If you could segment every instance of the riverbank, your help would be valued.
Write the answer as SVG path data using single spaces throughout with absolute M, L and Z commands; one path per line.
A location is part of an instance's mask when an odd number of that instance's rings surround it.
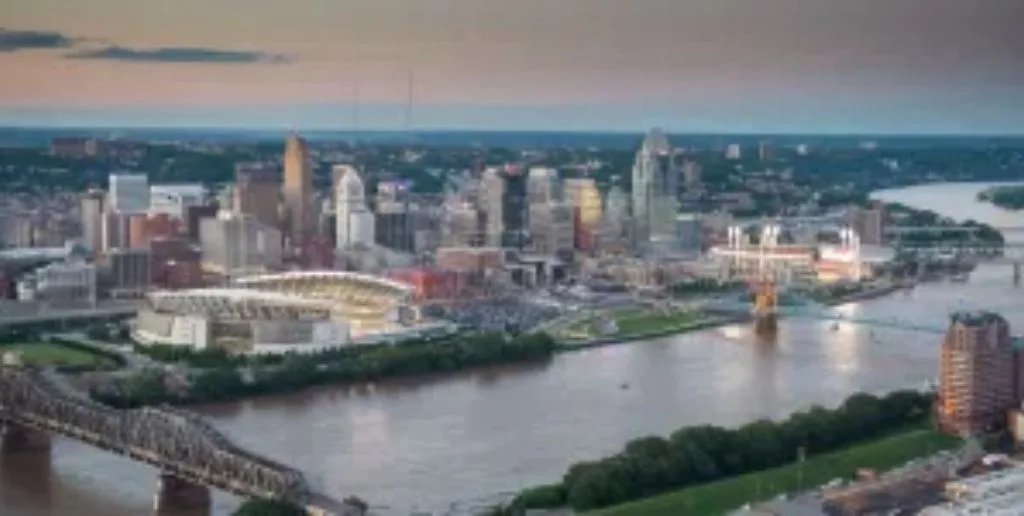
M 919 428 L 928 420 L 934 398 L 931 394 L 913 391 L 896 391 L 881 397 L 862 393 L 853 395 L 835 409 L 815 407 L 805 412 L 796 412 L 784 421 L 759 420 L 731 429 L 708 426 L 683 427 L 666 438 L 651 436 L 631 440 L 619 453 L 594 461 L 578 462 L 570 466 L 559 482 L 522 491 L 504 512 L 518 516 L 528 509 L 570 507 L 576 511 L 603 509 L 648 498 L 658 493 L 683 492 L 693 489 L 709 489 L 717 483 L 737 490 L 732 496 L 725 488 L 721 500 L 733 500 L 738 507 L 747 499 L 738 499 L 747 480 L 761 478 L 781 482 L 781 475 L 796 457 L 817 461 L 819 475 L 828 477 L 824 481 L 846 476 L 846 467 L 862 467 L 870 462 L 867 457 L 854 453 L 838 469 L 833 455 L 853 446 L 868 445 L 909 427 Z M 677 511 L 664 514 L 691 514 L 689 507 L 694 501 L 678 495 L 670 503 Z M 747 490 L 745 497 L 756 496 L 756 491 Z
M 1002 209 L 1010 211 L 1015 211 L 1024 210 L 1024 186 L 1016 185 L 1014 186 L 998 186 L 989 188 L 982 191 L 977 194 L 977 200 L 983 202 L 988 202 Z
M 222 350 L 199 351 L 184 347 L 154 346 L 139 349 L 152 359 L 166 363 L 188 365 L 183 374 L 173 374 L 161 369 L 144 368 L 127 378 L 120 378 L 91 393 L 95 400 L 117 408 L 128 408 L 165 403 L 179 405 L 240 400 L 265 395 L 289 393 L 316 386 L 348 384 L 463 370 L 475 367 L 549 360 L 555 351 L 555 343 L 545 334 L 528 334 L 512 337 L 502 334 L 473 334 L 426 341 L 413 341 L 391 345 L 339 348 L 306 355 L 255 357 L 228 354 Z
M 717 516 L 739 508 L 745 504 L 762 502 L 778 495 L 799 492 L 809 487 L 822 485 L 837 479 L 851 480 L 859 469 L 868 468 L 882 472 L 898 467 L 914 459 L 929 456 L 940 451 L 953 449 L 963 443 L 960 439 L 935 432 L 929 429 L 911 429 L 838 451 L 807 459 L 804 463 L 788 465 L 695 487 L 687 488 L 589 513 L 592 516 L 676 516 L 683 513 L 689 516 Z

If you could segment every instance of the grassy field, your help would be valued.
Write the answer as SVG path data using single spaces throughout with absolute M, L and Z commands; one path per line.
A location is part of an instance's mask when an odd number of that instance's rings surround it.
M 100 368 L 112 367 L 116 365 L 110 358 L 83 350 L 48 342 L 0 344 L 0 353 L 11 351 L 19 353 L 26 365 L 41 366 L 66 366 Z
M 617 331 L 610 334 L 602 334 L 599 329 L 599 321 L 594 319 L 582 320 L 563 329 L 558 334 L 568 341 L 601 338 L 614 338 L 627 339 L 650 335 L 655 335 L 671 333 L 675 330 L 682 331 L 702 323 L 704 319 L 701 314 L 692 312 L 681 312 L 665 313 L 649 310 L 635 308 L 613 311 L 610 315 L 615 320 Z
M 634 335 L 657 333 L 675 329 L 683 329 L 701 321 L 700 314 L 689 312 L 681 312 L 665 313 L 643 310 L 635 310 L 621 313 L 615 315 L 615 320 L 618 330 L 615 335 L 626 337 Z
M 778 494 L 798 491 L 798 467 L 794 464 L 689 488 L 588 513 L 595 516 L 718 516 L 747 504 L 770 499 Z M 858 468 L 893 469 L 912 459 L 957 446 L 961 443 L 959 439 L 939 434 L 928 429 L 916 429 L 838 451 L 808 458 L 802 468 L 804 488 L 822 485 L 836 478 L 850 479 Z

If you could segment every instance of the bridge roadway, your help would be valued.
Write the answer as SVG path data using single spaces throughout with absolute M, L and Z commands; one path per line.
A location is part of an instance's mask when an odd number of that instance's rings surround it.
M 139 301 L 119 300 L 121 301 L 102 301 L 94 306 L 54 307 L 49 307 L 44 304 L 35 302 L 22 302 L 0 301 L 0 328 L 7 326 L 18 326 L 54 322 L 78 320 L 107 319 L 129 317 L 137 313 L 141 305 Z
M 895 317 L 887 318 L 869 317 L 843 314 L 830 307 L 811 300 L 801 300 L 795 305 L 777 307 L 773 313 L 778 317 L 786 317 L 805 318 L 828 321 L 843 322 L 868 326 L 901 329 L 938 334 L 944 334 L 948 331 L 947 327 L 931 324 L 923 324 Z M 746 314 L 752 314 L 752 305 L 734 300 L 725 300 L 719 299 L 707 303 L 703 308 L 708 311 L 733 315 Z M 1013 346 L 1019 349 L 1024 349 L 1024 336 L 1011 336 Z M 990 311 L 998 311 L 998 308 L 985 308 Z
M 311 515 L 350 516 L 361 514 L 358 508 L 313 491 L 300 471 L 244 450 L 236 445 L 196 414 L 168 407 L 148 407 L 132 410 L 116 410 L 91 401 L 87 397 L 70 394 L 67 386 L 60 385 L 42 370 L 2 366 L 0 370 L 0 421 L 6 429 L 3 441 L 5 448 L 32 436 L 61 435 L 158 468 L 161 473 L 161 491 L 157 497 L 157 506 L 163 498 L 168 507 L 183 503 L 195 506 L 209 503 L 209 486 L 241 497 L 285 500 L 305 507 Z M 176 492 L 188 492 L 190 500 L 171 500 Z

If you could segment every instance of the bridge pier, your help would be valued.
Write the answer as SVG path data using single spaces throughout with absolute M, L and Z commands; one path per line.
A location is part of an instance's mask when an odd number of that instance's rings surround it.
M 154 497 L 154 512 L 161 514 L 176 511 L 185 511 L 208 510 L 211 503 L 211 495 L 208 487 L 187 481 L 166 473 L 161 473 L 158 483 L 157 492 Z
M 755 313 L 753 321 L 755 334 L 762 337 L 773 337 L 777 335 L 778 325 L 778 315 L 774 312 L 767 312 L 763 313 Z
M 1022 272 L 1022 263 L 1018 261 L 1013 263 L 1013 282 L 1014 286 L 1020 286 L 1021 282 Z
M 50 449 L 51 443 L 50 436 L 46 433 L 11 423 L 7 423 L 2 429 L 2 437 L 0 437 L 0 453 L 46 451 Z

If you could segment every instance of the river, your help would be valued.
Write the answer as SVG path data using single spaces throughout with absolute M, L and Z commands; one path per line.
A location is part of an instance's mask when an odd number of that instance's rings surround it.
M 833 405 L 855 391 L 880 391 L 919 386 L 936 377 L 939 334 L 843 324 L 834 332 L 829 322 L 785 319 L 776 342 L 759 341 L 745 324 L 678 336 L 562 354 L 548 364 L 499 368 L 436 378 L 353 387 L 332 387 L 291 395 L 202 408 L 221 429 L 241 443 L 305 470 L 316 485 L 339 497 L 356 493 L 386 514 L 407 515 L 417 510 L 430 514 L 465 513 L 466 508 L 519 488 L 558 479 L 572 462 L 607 455 L 637 436 L 668 433 L 683 426 L 705 423 L 736 425 L 762 417 L 780 417 L 815 403 Z M 0 507 L 4 516 L 83 515 L 134 516 L 150 512 L 156 471 L 67 440 L 56 440 L 50 456 L 14 455 L 0 458 Z M 1009 265 L 980 266 L 968 284 L 935 283 L 880 299 L 846 305 L 838 309 L 867 316 L 887 317 L 895 314 L 942 329 L 948 312 L 965 301 L 972 307 L 1000 309 L 1020 333 L 1024 333 L 1024 296 L 1010 284 L 1011 272 Z M 936 184 L 876 193 L 877 198 L 930 209 L 960 219 L 972 218 L 999 226 L 1024 226 L 1024 214 L 1011 214 L 975 201 L 975 193 L 988 185 Z M 228 514 L 238 502 L 228 496 L 216 495 L 214 514 Z M 1024 235 L 1009 236 L 1024 242 Z

